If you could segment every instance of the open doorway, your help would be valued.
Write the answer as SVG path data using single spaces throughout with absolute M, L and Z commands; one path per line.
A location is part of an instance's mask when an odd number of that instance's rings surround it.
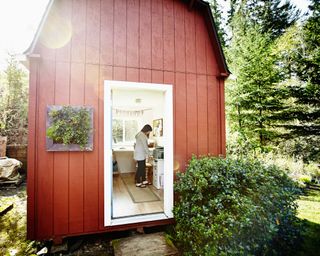
M 104 131 L 105 147 L 105 225 L 118 225 L 146 221 L 172 218 L 173 196 L 173 124 L 172 85 L 157 84 L 137 83 L 117 81 L 105 81 Z M 136 187 L 135 181 L 136 165 L 134 158 L 134 150 L 135 136 L 145 124 L 150 124 L 153 130 L 148 139 L 148 144 L 150 156 L 146 164 L 146 180 L 150 183 L 144 188 Z

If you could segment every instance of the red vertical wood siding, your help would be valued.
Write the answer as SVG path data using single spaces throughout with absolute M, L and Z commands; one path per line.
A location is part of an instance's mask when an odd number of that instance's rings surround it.
M 204 75 L 198 75 L 197 78 L 197 102 L 201 102 L 201 104 L 197 104 L 198 108 L 197 109 L 197 114 L 198 118 L 197 122 L 198 140 L 198 153 L 199 155 L 203 155 L 208 154 L 208 109 L 207 98 L 208 92 L 207 81 L 207 77 Z
M 185 28 L 184 24 L 185 20 L 185 16 L 186 8 L 184 4 L 179 1 L 174 1 L 174 6 L 175 34 L 175 71 L 178 72 L 185 72 L 186 52 L 186 43 Z M 188 16 L 187 19 L 189 18 Z
M 139 20 L 140 18 L 139 36 L 140 40 L 139 41 L 140 49 L 139 47 L 140 53 L 140 68 L 152 69 L 151 68 L 151 0 L 140 0 L 140 9 Z
M 39 63 L 38 61 L 31 60 L 30 64 L 29 91 L 28 126 L 29 131 L 28 134 L 28 152 L 27 156 L 28 166 L 28 174 L 27 191 L 28 197 L 32 200 L 28 200 L 27 209 L 27 223 L 28 221 L 27 230 L 27 238 L 31 239 L 35 237 L 35 213 L 36 203 L 35 197 L 36 193 L 35 189 L 36 177 L 36 165 L 37 161 L 36 156 L 36 144 L 37 146 L 36 134 L 37 120 L 38 116 L 36 112 L 37 108 L 38 85 Z
M 184 170 L 188 161 L 193 154 L 199 155 L 210 154 L 216 155 L 225 154 L 224 93 L 224 82 L 218 77 L 220 73 L 217 63 L 216 47 L 212 46 L 203 14 L 197 9 L 190 10 L 182 1 L 174 0 L 56 0 L 53 5 L 34 52 L 40 54 L 40 60 L 30 60 L 29 148 L 28 155 L 29 164 L 28 181 L 28 237 L 39 239 L 96 232 L 111 229 L 104 227 L 104 184 L 103 111 L 104 101 L 103 96 L 104 80 L 118 80 L 140 82 L 173 84 L 174 116 L 174 155 L 175 167 Z M 46 123 L 46 107 L 53 104 L 66 105 L 83 105 L 92 106 L 94 110 L 94 148 L 92 152 L 47 152 L 45 143 Z M 61 48 L 49 48 L 45 40 L 47 36 L 57 36 L 59 22 L 54 18 L 58 15 L 67 23 L 71 24 L 72 37 Z
M 54 212 L 53 216 L 54 230 L 54 235 L 59 235 L 63 234 L 68 233 L 68 214 L 69 206 L 68 208 L 69 199 L 68 187 L 69 169 L 69 152 L 53 152 L 53 176 L 53 206 Z M 70 86 L 69 82 L 70 76 L 70 62 L 61 62 L 57 61 L 56 64 L 55 89 L 54 94 L 55 101 L 54 102 L 55 105 L 69 105 L 69 92 Z
M 103 0 L 105 1 L 101 1 L 100 32 L 100 64 L 108 65 L 112 65 L 113 63 L 113 50 L 114 26 L 114 1 L 112 0 Z
M 85 100 L 84 104 L 88 106 L 92 106 L 94 113 L 94 121 L 93 119 L 94 132 L 93 141 L 94 149 L 92 152 L 88 152 L 84 154 L 84 231 L 87 232 L 98 230 L 99 223 L 98 222 L 99 211 L 98 202 L 99 196 L 98 191 L 98 181 L 99 177 L 98 172 L 98 157 L 99 147 L 98 140 L 99 142 L 98 133 L 98 125 L 99 111 L 98 107 L 99 83 L 99 66 L 91 64 L 86 64 L 85 77 Z
M 175 131 L 175 140 L 174 157 L 177 162 L 177 165 L 180 167 L 179 170 L 184 170 L 186 165 L 187 159 L 187 103 L 187 98 L 186 77 L 186 73 L 176 73 L 175 76 L 174 90 L 175 100 L 175 117 L 174 121 Z
M 127 66 L 130 67 L 138 67 L 139 65 L 139 2 L 132 0 L 128 0 L 127 3 L 127 55 L 126 53 L 127 59 Z
M 53 164 L 54 154 L 46 151 L 46 142 L 45 138 L 46 134 L 46 119 L 47 105 L 52 105 L 54 102 L 55 67 L 55 62 L 46 60 L 42 60 L 40 65 L 39 74 L 39 84 L 38 103 L 36 136 L 37 142 L 35 155 L 37 160 L 35 170 L 35 197 L 36 211 L 35 218 L 36 234 L 39 239 L 53 236 L 53 222 L 54 204 L 53 200 L 54 174 Z
M 69 221 L 69 232 L 73 234 L 74 233 L 79 233 L 83 232 L 84 228 L 83 224 L 84 220 L 84 200 L 83 202 L 84 194 L 84 152 L 70 152 L 69 155 Z M 70 92 L 70 104 L 75 106 L 79 106 L 84 105 L 85 83 L 84 79 L 85 77 L 85 65 L 82 63 L 76 63 L 72 62 L 71 65 Z
M 198 118 L 197 114 L 198 105 L 201 103 L 198 103 L 197 98 L 197 87 L 196 74 L 189 73 L 187 74 L 186 89 L 186 110 L 187 124 L 186 128 L 187 138 L 187 158 L 189 159 L 194 155 L 198 155 Z

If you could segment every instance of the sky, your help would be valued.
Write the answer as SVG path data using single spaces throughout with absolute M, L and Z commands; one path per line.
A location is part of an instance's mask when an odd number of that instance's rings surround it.
M 41 19 L 49 0 L 0 0 L 0 70 L 4 68 L 6 63 L 7 53 L 22 54 L 29 46 L 34 36 Z M 309 0 L 290 0 L 299 8 L 304 12 L 308 9 Z M 226 0 L 219 0 L 222 5 L 226 6 Z

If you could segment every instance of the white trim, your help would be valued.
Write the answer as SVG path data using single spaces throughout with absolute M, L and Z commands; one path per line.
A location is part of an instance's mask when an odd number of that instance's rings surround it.
M 155 221 L 160 220 L 167 219 L 167 216 L 163 213 L 159 213 L 157 214 L 139 215 L 138 216 L 126 217 L 119 218 L 113 219 L 111 221 L 111 226 L 121 225 L 138 223 L 150 221 Z
M 106 131 L 112 131 L 112 123 L 110 122 L 112 113 L 111 108 L 111 104 L 106 104 L 107 101 L 111 101 L 111 90 L 106 89 L 105 85 L 104 96 L 104 212 L 105 222 L 104 220 L 105 225 L 111 225 L 112 211 L 111 212 L 112 199 L 111 195 L 112 195 L 112 150 L 112 137 L 107 135 Z
M 110 226 L 119 225 L 164 219 L 173 218 L 173 177 L 173 110 L 172 85 L 166 84 L 140 83 L 123 81 L 104 80 L 104 85 L 104 199 L 104 222 L 105 226 Z M 112 118 L 112 113 L 111 108 L 112 104 L 111 99 L 111 91 L 113 88 L 122 89 L 130 89 L 151 90 L 164 92 L 165 98 L 164 129 L 164 150 L 165 148 L 164 155 L 165 159 L 164 164 L 164 213 L 143 215 L 121 218 L 112 219 L 112 141 L 112 125 L 110 121 Z
M 163 125 L 165 134 L 164 147 L 164 153 L 165 157 L 164 166 L 164 206 L 164 212 L 168 218 L 173 218 L 173 212 L 172 214 L 173 206 L 173 200 L 174 202 L 173 194 L 174 196 L 173 187 L 173 165 L 174 167 L 173 158 L 173 127 L 173 100 L 172 85 L 166 89 L 165 96 L 165 113 L 163 121 Z

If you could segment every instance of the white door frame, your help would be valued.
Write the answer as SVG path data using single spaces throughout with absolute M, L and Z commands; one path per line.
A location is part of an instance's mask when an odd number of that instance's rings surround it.
M 164 219 L 173 218 L 173 200 L 174 202 L 173 193 L 173 104 L 172 85 L 166 84 L 142 83 L 106 80 L 104 82 L 104 222 L 105 226 L 111 226 L 159 220 Z M 111 92 L 113 88 L 145 90 L 152 90 L 162 92 L 164 93 L 165 101 L 165 105 L 163 122 L 164 138 L 164 179 L 164 212 L 162 213 L 141 215 L 112 219 L 112 188 L 113 178 L 112 155 L 112 121 L 111 123 L 112 115 L 112 103 Z

